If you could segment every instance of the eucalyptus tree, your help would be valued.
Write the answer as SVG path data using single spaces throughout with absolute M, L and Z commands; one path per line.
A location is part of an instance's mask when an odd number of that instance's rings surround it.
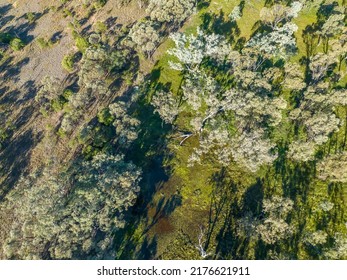
M 137 46 L 147 57 L 151 57 L 153 53 L 159 44 L 161 40 L 159 32 L 156 27 L 155 22 L 149 21 L 141 21 L 137 23 L 130 29 L 129 36 L 131 39 Z
M 301 92 L 302 98 L 298 101 L 298 105 L 290 112 L 289 116 L 295 125 L 302 128 L 302 132 L 290 145 L 289 156 L 295 160 L 302 161 L 313 160 L 315 152 L 320 145 L 327 143 L 331 136 L 340 130 L 343 122 L 339 117 L 337 113 L 339 108 L 346 106 L 347 92 L 343 87 L 336 85 L 347 75 L 342 70 L 341 66 L 346 57 L 346 40 L 343 40 L 347 34 L 347 29 L 343 20 L 344 16 L 344 7 L 337 6 L 325 22 L 320 30 L 315 32 L 323 39 L 323 52 L 316 52 L 309 55 L 307 66 L 307 78 L 300 77 L 291 69 L 286 78 L 286 87 L 297 92 Z M 292 86 L 288 86 L 291 80 L 293 81 Z M 296 153 L 301 151 L 301 154 Z
M 63 92 L 63 86 L 61 81 L 57 78 L 50 76 L 45 76 L 41 81 L 41 86 L 37 93 L 35 97 L 35 101 L 39 103 L 43 108 L 48 109 L 52 101 L 60 96 Z
M 265 199 L 263 202 L 263 212 L 265 216 L 259 225 L 257 225 L 256 230 L 260 236 L 261 240 L 267 244 L 274 244 L 279 241 L 287 239 L 293 234 L 294 230 L 293 226 L 288 223 L 287 218 L 291 211 L 293 210 L 294 203 L 291 199 L 275 196 L 270 199 Z
M 182 133 L 182 139 L 181 144 L 190 137 L 195 136 L 199 137 L 199 147 L 195 148 L 189 160 L 190 165 L 200 161 L 203 155 L 213 152 L 219 162 L 224 165 L 228 165 L 232 159 L 254 172 L 263 164 L 270 164 L 277 158 L 275 144 L 268 139 L 268 128 L 278 126 L 282 120 L 282 112 L 286 107 L 286 101 L 274 93 L 274 81 L 281 76 L 281 70 L 276 68 L 262 67 L 267 60 L 272 58 L 268 55 L 247 47 L 242 53 L 231 51 L 229 45 L 222 36 L 214 34 L 204 34 L 199 28 L 196 35 L 186 35 L 182 33 L 176 33 L 171 36 L 176 46 L 167 52 L 176 57 L 176 62 L 168 62 L 174 70 L 182 71 L 184 78 L 181 86 L 182 98 L 183 103 L 178 110 L 176 97 L 172 95 L 163 97 L 162 93 L 155 93 L 152 102 L 159 108 L 166 108 L 158 110 L 175 112 L 168 118 L 163 111 L 162 115 L 166 122 L 173 122 L 179 110 L 188 110 L 193 116 L 189 119 L 188 132 Z M 209 60 L 219 64 L 225 63 L 229 65 L 229 72 L 234 78 L 234 86 L 224 87 L 201 66 L 204 60 Z
M 151 103 L 154 107 L 155 108 L 154 112 L 157 112 L 160 116 L 163 121 L 168 124 L 173 123 L 175 119 L 179 113 L 179 101 L 173 96 L 172 92 L 158 91 L 153 95 Z
M 196 9 L 196 0 L 149 0 L 149 4 L 146 10 L 149 14 L 152 20 L 176 24 L 180 24 L 186 20 Z
M 115 141 L 122 147 L 129 147 L 130 143 L 137 139 L 140 128 L 141 122 L 136 118 L 132 116 L 129 111 L 131 104 L 130 102 L 119 101 L 109 105 L 109 109 L 110 113 L 113 117 L 114 121 L 113 120 L 113 125 L 116 131 L 116 137 Z
M 116 77 L 120 77 L 121 72 L 128 66 L 132 53 L 129 49 L 122 47 L 112 47 L 102 43 L 98 36 L 90 36 L 90 39 L 95 43 L 86 49 L 80 62 L 78 74 L 78 80 L 79 90 L 69 99 L 69 109 L 62 121 L 61 126 L 61 130 L 68 133 L 72 131 L 83 115 L 83 114 L 90 106 L 93 100 L 101 98 L 109 93 L 109 88 Z
M 269 8 L 267 7 L 262 8 L 261 12 L 260 13 L 260 19 L 267 25 L 268 25 L 273 28 L 273 29 L 281 24 L 290 20 L 297 17 L 299 12 L 303 9 L 303 4 L 299 1 L 293 1 L 290 6 L 286 6 L 281 4 L 275 4 Z
M 103 154 L 98 154 L 90 161 L 83 161 L 74 165 L 66 171 L 58 172 L 48 167 L 41 172 L 31 174 L 20 179 L 15 189 L 8 194 L 6 202 L 2 206 L 4 210 L 11 211 L 12 215 L 7 237 L 3 244 L 3 252 L 6 258 L 25 259 L 61 259 L 84 258 L 104 258 L 103 254 L 108 250 L 113 241 L 113 233 L 118 229 L 124 227 L 126 220 L 126 214 L 129 208 L 134 205 L 139 189 L 139 182 L 141 178 L 141 171 L 134 164 L 125 162 L 122 155 L 115 156 Z
M 273 56 L 278 56 L 284 58 L 295 53 L 297 48 L 296 45 L 296 40 L 294 33 L 298 30 L 298 26 L 290 21 L 297 17 L 302 8 L 301 2 L 295 0 L 290 7 L 279 4 L 276 4 L 270 8 L 264 7 L 260 13 L 260 18 L 262 22 L 270 27 L 270 31 L 259 32 L 247 42 L 246 46 L 254 47 Z
M 318 173 L 317 177 L 323 180 L 327 180 L 333 182 L 339 182 L 346 183 L 347 181 L 347 153 L 345 150 L 344 152 L 331 155 L 328 156 L 318 163 L 317 168 L 317 173 Z
M 346 233 L 337 232 L 334 237 L 333 244 L 333 246 L 324 250 L 323 255 L 326 259 L 343 260 L 347 259 L 347 237 Z

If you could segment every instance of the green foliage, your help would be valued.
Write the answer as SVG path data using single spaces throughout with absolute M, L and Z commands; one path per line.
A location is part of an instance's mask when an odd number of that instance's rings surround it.
M 62 61 L 62 66 L 66 71 L 71 72 L 74 70 L 74 65 L 75 55 L 73 54 L 67 54 L 69 55 L 65 55 Z
M 34 173 L 20 180 L 16 189 L 9 196 L 5 206 L 6 211 L 11 209 L 18 218 L 10 225 L 8 238 L 4 244 L 3 250 L 6 258 L 25 259 L 62 259 L 89 258 L 102 258 L 111 252 L 114 231 L 125 226 L 125 215 L 134 203 L 139 189 L 138 184 L 141 178 L 141 172 L 134 164 L 124 162 L 122 155 L 113 156 L 102 154 L 96 156 L 90 161 L 82 161 L 72 166 L 70 170 L 57 174 L 53 174 L 45 170 L 41 173 Z M 13 207 L 19 200 L 21 204 L 21 208 Z M 34 227 L 30 226 L 35 223 Z
M 122 28 L 122 32 L 110 37 L 103 22 L 95 22 L 90 37 L 83 37 L 81 22 L 75 18 L 69 25 L 82 57 L 78 63 L 72 54 L 65 56 L 61 65 L 68 71 L 76 70 L 68 89 L 58 80 L 47 76 L 35 97 L 52 131 L 60 137 L 58 145 L 45 143 L 44 150 L 51 156 L 43 168 L 22 177 L 0 204 L 0 257 L 38 259 L 120 258 L 187 259 L 347 259 L 346 197 L 347 172 L 346 137 L 347 96 L 346 85 L 346 33 L 345 10 L 340 1 L 331 4 L 323 1 L 193 1 L 187 0 L 157 1 L 148 1 L 148 17 Z M 139 191 L 139 170 L 129 159 L 145 169 L 141 195 L 128 228 L 121 231 L 130 215 L 128 209 L 134 205 Z M 113 10 L 97 12 L 107 1 L 84 0 L 84 9 L 98 16 Z M 154 63 L 140 55 L 139 66 L 134 46 L 148 57 L 154 56 L 155 64 L 151 75 L 146 75 Z M 9 139 L 10 131 L 0 129 L 0 143 Z M 14 38 L 2 33 L 0 39 L 7 44 Z M 39 153 L 35 150 L 30 167 L 35 167 Z M 52 110 L 62 111 L 50 119 Z M 115 4 L 122 5 L 130 1 L 118 0 Z M 171 41 L 160 37 L 170 33 Z M 195 4 L 202 9 L 195 13 Z
M 160 22 L 176 23 L 180 24 L 184 21 L 195 11 L 196 7 L 195 8 L 196 1 L 192 0 L 149 0 L 149 4 L 147 8 L 147 12 L 149 13 L 152 20 L 156 20 Z
M 15 51 L 18 51 L 24 48 L 25 45 L 23 41 L 19 38 L 13 38 L 15 39 L 11 39 L 10 44 L 11 49 Z
M 106 24 L 100 21 L 97 21 L 94 25 L 94 29 L 96 33 L 105 33 L 107 30 L 107 26 L 105 25 Z
M 41 83 L 41 87 L 38 91 L 35 97 L 35 101 L 39 103 L 41 107 L 45 112 L 49 111 L 51 106 L 55 111 L 58 111 L 62 109 L 63 104 L 65 101 L 63 97 L 61 96 L 62 94 L 62 88 L 63 88 L 60 81 L 56 78 L 48 76 L 47 76 L 42 79 Z
M 34 23 L 36 20 L 36 15 L 34 14 L 35 13 L 29 12 L 25 14 L 25 16 L 29 23 Z
M 8 129 L 2 128 L 0 128 L 0 149 L 2 148 L 3 144 L 8 137 L 9 136 L 7 130 Z
M 43 38 L 37 38 L 36 41 L 40 48 L 43 49 L 53 46 L 53 44 L 52 40 Z
M 141 51 L 147 55 L 147 57 L 150 57 L 153 53 L 160 41 L 160 35 L 158 31 L 157 31 L 154 23 L 150 21 L 144 21 L 136 24 L 132 27 L 129 33 L 129 35 L 132 40 L 138 47 Z
M 62 95 L 61 95 L 57 98 L 51 101 L 51 106 L 54 111 L 57 112 L 61 111 L 66 103 L 67 103 L 68 100 L 65 98 L 65 94 L 64 94 Z
M 87 40 L 83 37 L 79 35 L 77 37 L 76 35 L 75 42 L 76 46 L 80 52 L 84 53 L 87 48 L 88 48 L 89 44 Z
M 111 125 L 114 120 L 114 116 L 111 114 L 109 109 L 108 108 L 104 108 L 103 110 L 98 113 L 97 117 L 99 122 L 105 125 Z
M 12 36 L 8 33 L 4 33 L 0 32 L 0 42 L 2 43 L 9 44 L 13 38 L 13 36 Z
M 95 0 L 94 3 L 94 7 L 97 9 L 99 9 L 103 7 L 107 2 L 107 0 Z
M 67 100 L 71 100 L 69 99 L 72 97 L 74 93 L 71 89 L 65 89 L 63 93 L 63 97 Z
M 70 10 L 66 8 L 64 9 L 63 9 L 62 13 L 63 11 L 63 16 L 66 17 L 73 17 L 73 14 L 71 10 L 70 12 Z

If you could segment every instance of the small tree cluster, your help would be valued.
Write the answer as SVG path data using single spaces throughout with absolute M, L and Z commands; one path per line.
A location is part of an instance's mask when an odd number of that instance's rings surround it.
M 90 161 L 86 161 L 75 165 L 68 173 L 53 174 L 47 167 L 42 174 L 35 174 L 22 178 L 14 190 L 8 195 L 5 209 L 12 209 L 13 219 L 7 239 L 4 243 L 3 250 L 7 258 L 24 259 L 60 259 L 83 258 L 87 256 L 95 258 L 102 258 L 104 254 L 112 243 L 112 235 L 118 229 L 124 227 L 125 221 L 125 213 L 135 202 L 139 189 L 138 185 L 141 173 L 139 169 L 131 163 L 125 163 L 122 155 L 114 156 L 102 154 L 96 156 Z M 22 206 L 17 207 L 18 203 Z
M 202 30 L 198 28 L 196 35 L 187 35 L 183 33 L 175 33 L 169 36 L 175 42 L 175 47 L 168 50 L 169 54 L 174 56 L 181 62 L 179 63 L 169 62 L 171 68 L 180 71 L 186 69 L 189 71 L 196 70 L 195 68 L 201 63 L 203 59 L 207 57 L 218 60 L 223 60 L 230 52 L 230 47 L 224 37 L 220 35 L 216 34 L 205 34 Z
M 83 112 L 90 106 L 91 102 L 94 98 L 98 98 L 108 93 L 110 85 L 114 78 L 122 72 L 127 65 L 131 55 L 130 51 L 127 49 L 114 49 L 102 44 L 99 40 L 98 34 L 96 39 L 92 35 L 89 39 L 92 41 L 97 39 L 97 43 L 87 48 L 83 54 L 80 64 L 80 69 L 78 73 L 78 80 L 79 90 L 71 99 L 69 103 L 70 109 L 71 109 L 64 117 L 61 124 L 61 130 L 64 132 L 71 132 L 74 127 L 78 122 Z
M 155 20 L 160 22 L 175 23 L 180 24 L 186 20 L 195 10 L 196 0 L 149 0 L 149 4 L 146 11 L 148 12 L 152 20 Z
M 302 4 L 297 1 L 292 3 L 290 7 L 284 6 L 280 4 L 276 4 L 270 8 L 265 7 L 261 10 L 260 17 L 263 23 L 271 27 L 271 31 L 269 32 L 258 33 L 247 42 L 246 46 L 257 48 L 261 51 L 269 54 L 273 56 L 284 57 L 294 54 L 296 50 L 296 41 L 294 34 L 298 28 L 294 23 L 290 22 L 290 20 L 298 16 L 298 14 L 302 8 Z
M 234 160 L 245 166 L 252 172 L 257 171 L 262 164 L 271 164 L 277 157 L 274 144 L 267 137 L 267 130 L 280 124 L 282 120 L 282 112 L 286 107 L 286 101 L 282 98 L 274 95 L 274 84 L 283 75 L 277 67 L 265 68 L 261 66 L 270 57 L 248 47 L 241 53 L 235 51 L 231 52 L 228 45 L 222 36 L 214 34 L 207 35 L 198 29 L 197 36 L 193 35 L 188 36 L 178 33 L 171 36 L 177 46 L 167 52 L 179 59 L 178 63 L 171 62 L 170 66 L 176 70 L 184 71 L 184 80 L 181 86 L 183 104 L 193 115 L 190 121 L 190 133 L 182 135 L 183 141 L 193 135 L 199 135 L 200 147 L 195 149 L 189 160 L 190 164 L 200 161 L 201 156 L 213 150 L 220 163 L 228 165 L 232 156 Z M 227 61 L 231 66 L 228 71 L 234 76 L 234 86 L 228 90 L 223 89 L 216 80 L 206 73 L 201 64 L 204 59 L 209 59 L 219 63 Z M 232 132 L 229 122 L 233 124 L 236 131 Z M 177 104 L 177 100 L 169 103 Z

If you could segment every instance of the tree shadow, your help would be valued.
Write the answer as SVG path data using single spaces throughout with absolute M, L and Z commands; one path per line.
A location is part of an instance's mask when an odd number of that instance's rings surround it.
M 245 213 L 251 212 L 254 216 L 261 216 L 262 203 L 263 197 L 263 180 L 258 178 L 256 183 L 250 186 L 243 195 L 243 200 L 239 202 L 238 193 L 241 187 L 241 183 L 236 183 L 228 174 L 224 167 L 220 171 L 215 173 L 211 178 L 211 183 L 213 187 L 210 204 L 209 217 L 209 222 L 205 246 L 204 250 L 208 251 L 208 247 L 212 242 L 212 238 L 215 238 L 214 243 L 216 244 L 215 253 L 212 259 L 246 259 L 250 248 L 250 238 L 247 236 L 241 236 L 238 232 L 238 220 L 243 217 Z
M 198 0 L 197 3 L 197 9 L 200 10 L 206 8 L 210 5 L 211 0 Z
M 155 236 L 149 241 L 147 237 L 145 239 L 142 244 L 138 254 L 137 259 L 142 260 L 150 260 L 156 255 L 157 247 L 157 237 Z
M 156 225 L 162 220 L 160 231 L 166 232 L 171 226 L 166 220 L 169 216 L 175 209 L 177 207 L 182 205 L 182 198 L 180 194 L 175 194 L 168 198 L 162 197 L 159 201 L 156 206 L 156 210 L 153 216 L 151 217 L 147 214 L 146 221 L 147 226 L 141 235 L 145 235 L 150 229 Z
M 29 58 L 28 56 L 17 63 L 16 64 L 8 65 L 7 69 L 6 67 L 5 70 L 5 71 L 3 75 L 5 80 L 10 79 L 16 82 L 19 80 L 17 76 L 20 74 L 22 67 L 28 64 L 30 59 Z
M 29 32 L 33 30 L 35 28 L 36 24 L 35 22 L 31 24 L 25 23 L 21 24 L 18 26 L 10 26 L 6 27 L 3 31 L 9 34 L 14 37 L 17 37 L 24 41 L 27 44 L 31 43 L 33 41 L 34 37 L 33 35 L 29 35 Z
M 157 86 L 160 75 L 160 69 L 148 75 L 145 79 L 151 83 L 142 85 L 136 90 L 142 93 L 136 104 L 133 112 L 137 119 L 141 120 L 141 131 L 131 147 L 126 153 L 126 159 L 141 167 L 143 172 L 143 177 L 140 186 L 141 190 L 139 196 L 135 205 L 132 209 L 132 217 L 129 221 L 125 229 L 121 232 L 116 234 L 117 243 L 115 247 L 117 258 L 121 259 L 125 259 L 152 258 L 155 254 L 155 250 L 146 250 L 146 254 L 141 253 L 140 244 L 150 236 L 146 235 L 151 228 L 159 225 L 165 227 L 168 225 L 165 220 L 181 202 L 180 194 L 176 194 L 166 198 L 161 198 L 157 203 L 153 202 L 153 198 L 156 192 L 161 190 L 164 182 L 168 181 L 168 174 L 170 170 L 164 167 L 164 162 L 167 155 L 167 136 L 172 126 L 164 125 L 158 114 L 154 114 L 154 109 L 149 102 L 150 95 Z M 155 212 L 152 216 L 148 211 L 152 203 L 156 205 Z M 139 227 L 141 234 L 138 233 Z M 141 245 L 147 247 L 146 245 Z
M 257 178 L 257 182 L 249 187 L 245 193 L 242 205 L 243 205 L 243 212 L 251 212 L 255 215 L 257 216 L 261 216 L 262 210 L 262 203 L 264 196 L 264 186 L 263 188 L 264 183 L 264 179 L 260 178 Z
M 338 6 L 339 5 L 337 1 L 335 1 L 331 3 L 324 3 L 323 1 L 323 4 L 319 6 L 319 8 L 317 12 L 317 22 L 318 26 L 319 26 L 323 25 L 326 21 L 334 12 L 334 8 Z
M 51 36 L 50 41 L 52 41 L 54 43 L 58 42 L 63 36 L 62 33 L 62 31 L 58 31 L 56 32 Z
M 227 180 L 225 167 L 222 170 L 214 174 L 210 180 L 210 182 L 213 186 L 213 191 L 212 189 L 210 204 L 208 222 L 207 237 L 204 250 L 207 251 L 209 245 L 211 241 L 212 234 L 213 234 L 218 220 L 223 213 L 224 207 L 229 207 L 229 203 L 232 193 L 235 189 L 235 184 Z
M 6 16 L 6 15 L 13 7 L 13 5 L 11 4 L 6 4 L 1 6 L 0 7 L 0 26 L 3 26 L 8 22 L 10 21 L 15 17 L 11 15 L 10 16 Z
M 35 18 L 34 22 L 29 22 L 27 21 L 21 24 L 17 25 L 13 25 L 7 26 L 1 30 L 2 32 L 7 33 L 12 37 L 17 37 L 21 39 L 24 43 L 28 44 L 32 42 L 35 36 L 28 34 L 35 29 L 36 25 L 36 20 L 38 19 L 49 12 L 49 9 L 45 9 L 42 13 L 37 13 L 33 14 Z M 26 16 L 26 14 L 21 15 L 23 16 L 17 18 L 17 21 L 22 18 Z M 8 8 L 5 8 L 5 12 L 8 11 Z M 3 21 L 6 19 L 0 19 Z
M 28 130 L 11 140 L 7 146 L 0 154 L 0 162 L 2 163 L 0 171 L 1 176 L 4 176 L 5 179 L 2 184 L 0 191 L 0 201 L 4 198 L 9 191 L 13 188 L 27 166 L 29 162 L 31 153 L 33 146 L 39 142 L 42 137 L 41 135 L 34 134 L 32 130 Z
M 240 30 L 236 22 L 237 21 L 233 21 L 226 19 L 225 20 L 225 15 L 223 11 L 220 11 L 219 14 L 215 14 L 205 13 L 201 15 L 202 23 L 201 27 L 204 30 L 208 33 L 212 33 L 222 35 L 226 37 L 232 44 L 236 38 L 240 35 Z
M 2 105 L 6 105 L 13 104 L 18 100 L 21 93 L 18 89 L 12 90 L 9 91 L 9 87 L 5 87 L 1 89 L 0 90 L 0 104 Z

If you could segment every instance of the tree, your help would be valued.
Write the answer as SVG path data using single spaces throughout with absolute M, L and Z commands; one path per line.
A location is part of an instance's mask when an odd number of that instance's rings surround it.
M 234 7 L 232 11 L 229 15 L 229 18 L 232 20 L 230 21 L 235 21 L 239 20 L 242 16 L 241 8 L 240 5 L 238 5 Z
M 257 131 L 256 130 L 249 132 L 243 132 L 240 136 L 236 138 L 233 144 L 231 145 L 232 153 L 234 160 L 246 167 L 253 172 L 257 171 L 261 165 L 271 164 L 277 157 L 275 150 L 275 145 L 270 140 L 265 138 L 262 131 Z
M 18 51 L 24 48 L 25 45 L 23 41 L 19 38 L 13 38 L 10 42 L 10 46 L 12 50 L 17 51 Z
M 275 243 L 288 238 L 293 234 L 293 226 L 289 225 L 286 219 L 287 215 L 292 211 L 294 203 L 290 199 L 277 196 L 275 196 L 270 199 L 265 199 L 263 202 L 263 212 L 265 217 L 262 221 L 257 227 L 256 231 L 260 236 L 261 240 L 267 244 L 275 244 Z
M 318 231 L 307 233 L 305 237 L 304 238 L 304 243 L 306 243 L 308 245 L 315 247 L 322 245 L 326 243 L 328 238 L 328 234 L 325 232 L 321 230 L 318 230 Z
M 321 53 L 317 54 L 311 58 L 309 66 L 311 73 L 311 77 L 313 81 L 313 83 L 318 83 L 324 77 L 325 77 L 328 70 L 332 70 L 334 66 L 334 63 L 336 66 L 337 61 L 336 57 L 332 55 Z
M 63 92 L 63 86 L 60 80 L 57 78 L 49 76 L 45 76 L 41 81 L 41 86 L 35 97 L 35 101 L 39 103 L 40 105 L 46 109 L 50 108 L 50 103 L 55 99 L 59 97 Z
M 315 155 L 317 145 L 312 141 L 309 141 L 297 140 L 290 143 L 289 148 L 288 154 L 287 154 L 289 158 L 295 161 L 300 161 L 305 162 L 310 161 L 314 159 L 314 153 Z
M 106 94 L 108 89 L 107 82 L 106 84 L 105 78 L 108 74 L 109 54 L 105 48 L 101 47 L 88 47 L 85 51 L 80 64 L 80 70 L 78 74 L 79 78 L 78 83 L 82 91 L 87 91 L 89 90 L 97 94 Z
M 106 79 L 112 74 L 119 74 L 124 68 L 128 62 L 130 58 L 130 54 L 129 50 L 120 48 L 112 48 L 105 44 L 99 43 L 99 44 L 88 47 L 85 51 L 81 60 L 80 65 L 80 69 L 78 73 L 79 78 L 78 83 L 84 93 L 86 91 L 91 91 L 95 95 L 102 95 L 107 93 L 108 89 L 108 84 Z
M 301 69 L 299 64 L 287 62 L 284 67 L 285 75 L 285 77 L 283 83 L 283 87 L 290 90 L 298 91 L 302 90 L 306 87 L 306 83 L 304 81 L 305 77 L 303 72 Z
M 291 19 L 297 17 L 303 6 L 301 2 L 297 1 L 296 1 L 292 3 L 290 7 L 285 6 L 280 4 L 276 4 L 274 5 L 270 8 L 265 7 L 261 10 L 260 15 L 261 20 L 266 24 L 270 26 L 273 30 L 274 29 L 279 26 L 279 24 Z
M 214 34 L 207 35 L 198 29 L 197 34 L 188 36 L 177 32 L 173 37 L 176 47 L 167 52 L 179 59 L 178 63 L 171 63 L 171 67 L 177 70 L 183 71 L 184 77 L 181 87 L 184 102 L 182 110 L 188 110 L 193 114 L 190 122 L 189 133 L 183 133 L 181 144 L 192 135 L 199 135 L 199 145 L 189 159 L 190 165 L 201 160 L 201 156 L 212 151 L 222 165 L 229 165 L 232 156 L 234 160 L 243 165 L 253 172 L 257 171 L 262 164 L 271 164 L 276 158 L 275 145 L 266 137 L 268 128 L 278 126 L 282 119 L 282 111 L 287 107 L 284 99 L 274 95 L 273 84 L 282 75 L 276 67 L 263 69 L 262 65 L 268 59 L 267 55 L 248 48 L 241 54 L 235 51 L 230 53 L 229 47 L 222 36 Z M 227 62 L 232 66 L 228 70 L 234 78 L 234 85 L 230 90 L 225 89 L 200 66 L 204 59 L 210 59 L 218 63 Z M 232 123 L 234 131 L 230 129 Z
M 326 249 L 323 253 L 323 256 L 328 259 L 338 260 L 337 259 L 345 260 L 347 256 L 347 235 L 339 232 L 337 232 L 334 237 L 334 243 L 332 248 L 330 248 Z
M 128 62 L 131 56 L 131 52 L 125 48 L 113 48 L 99 41 L 98 43 L 87 48 L 83 54 L 80 64 L 80 69 L 78 72 L 78 78 L 79 91 L 70 98 L 69 103 L 70 110 L 64 117 L 62 121 L 61 128 L 62 132 L 71 132 L 74 127 L 79 121 L 85 111 L 90 105 L 93 99 L 102 97 L 109 92 L 109 87 L 114 78 L 120 75 L 124 69 L 128 66 Z M 91 35 L 90 39 L 94 37 Z M 96 35 L 98 39 L 100 37 Z
M 74 64 L 75 57 L 74 54 L 67 54 L 69 55 L 65 55 L 63 59 L 61 65 L 62 63 L 62 66 L 65 70 L 69 72 L 73 72 Z
M 343 152 L 338 154 L 328 156 L 318 163 L 317 167 L 317 171 L 318 173 L 317 177 L 323 180 L 327 180 L 333 182 L 339 182 L 346 183 L 347 181 L 347 152 Z
M 178 68 L 179 71 L 185 69 L 194 71 L 204 58 L 212 58 L 218 60 L 222 60 L 226 57 L 230 50 L 228 45 L 223 36 L 215 34 L 206 35 L 202 30 L 198 28 L 197 31 L 197 36 L 193 35 L 187 36 L 183 33 L 175 33 L 170 36 L 175 43 L 176 47 L 169 50 L 168 49 L 168 53 L 172 55 L 177 57 L 181 64 L 170 63 L 173 69 Z
M 200 255 L 203 259 L 207 258 L 210 254 L 206 251 L 205 247 L 206 241 L 204 240 L 205 238 L 205 231 L 201 225 L 200 228 L 200 232 L 198 236 L 198 245 L 196 245 L 196 247 L 198 250 L 200 254 Z
M 329 139 L 329 135 L 336 131 L 338 131 L 340 122 L 339 118 L 333 113 L 328 114 L 323 112 L 316 112 L 309 117 L 304 119 L 303 124 L 307 129 L 307 135 L 309 140 L 312 140 L 319 145 L 326 143 Z
M 83 4 L 87 5 L 90 6 L 88 5 L 92 5 L 97 9 L 98 9 L 104 6 L 107 2 L 107 0 L 82 0 Z M 124 1 L 126 0 L 122 0 L 120 1 Z
M 175 47 L 168 50 L 169 54 L 174 56 L 181 62 L 179 63 L 169 62 L 171 68 L 180 71 L 186 69 L 189 71 L 195 71 L 197 66 L 201 63 L 204 58 L 210 58 L 215 59 L 218 61 L 224 60 L 226 56 L 230 53 L 230 47 L 223 36 L 216 34 L 206 34 L 198 27 L 196 35 L 190 35 L 188 36 L 183 33 L 175 33 L 170 35 L 170 38 L 175 42 Z
M 326 54 L 327 53 L 329 49 L 329 42 L 332 38 L 342 34 L 346 33 L 347 29 L 347 28 L 344 21 L 345 17 L 345 8 L 337 6 L 335 6 L 333 12 L 329 17 L 324 23 L 318 33 L 322 38 L 323 40 L 323 46 L 324 46 L 323 50 Z
M 298 26 L 290 21 L 292 19 L 297 17 L 303 5 L 298 1 L 292 3 L 290 7 L 284 6 L 280 4 L 276 4 L 270 8 L 265 7 L 261 10 L 260 15 L 261 20 L 267 25 L 271 27 L 271 31 L 259 32 L 247 42 L 246 46 L 256 48 L 263 52 L 270 54 L 272 56 L 276 56 L 284 58 L 288 55 L 293 55 L 296 51 L 296 40 L 293 34 L 298 30 Z
M 117 141 L 121 146 L 126 147 L 138 137 L 140 122 L 138 119 L 133 117 L 129 114 L 130 102 L 126 103 L 122 101 L 117 101 L 119 102 L 112 103 L 109 107 L 110 114 L 114 116 L 114 120 L 113 125 L 116 129 Z
M 90 161 L 86 161 L 76 164 L 69 171 L 53 174 L 48 167 L 40 174 L 34 174 L 22 178 L 15 189 L 8 195 L 5 208 L 12 209 L 14 218 L 6 241 L 3 249 L 7 258 L 24 259 L 52 259 L 91 258 L 102 258 L 104 254 L 112 243 L 112 238 L 114 231 L 125 226 L 125 215 L 128 210 L 135 202 L 139 188 L 138 184 L 140 180 L 141 172 L 134 164 L 125 162 L 122 155 L 113 156 L 104 154 L 98 154 Z M 18 203 L 22 206 L 17 207 Z
M 274 196 L 263 200 L 263 208 L 261 217 L 256 217 L 252 212 L 247 212 L 237 223 L 237 236 L 242 237 L 246 236 L 249 238 L 255 239 L 255 241 L 261 239 L 266 245 L 273 245 L 289 238 L 294 232 L 294 227 L 287 222 L 289 214 L 293 211 L 294 202 L 290 199 L 279 196 Z
M 160 37 L 159 33 L 156 29 L 154 23 L 150 21 L 142 21 L 137 23 L 130 29 L 129 36 L 139 49 L 147 55 L 147 57 L 151 57 L 153 53 L 159 44 L 160 42 Z
M 186 20 L 191 14 L 195 12 L 195 8 L 196 0 L 149 0 L 149 4 L 146 11 L 148 12 L 152 20 L 155 20 L 160 22 L 175 23 L 180 24 Z
M 246 46 L 255 48 L 259 48 L 259 50 L 269 54 L 273 56 L 276 56 L 284 58 L 288 55 L 294 55 L 297 49 L 296 46 L 296 40 L 293 34 L 298 30 L 298 26 L 292 23 L 285 23 L 284 25 L 279 27 L 275 26 L 272 32 L 266 33 L 267 34 L 258 33 L 247 42 Z
M 174 122 L 175 119 L 179 112 L 179 105 L 178 101 L 174 98 L 172 93 L 170 92 L 158 91 L 153 95 L 151 103 L 155 108 L 154 112 L 157 112 L 164 121 L 169 124 Z

